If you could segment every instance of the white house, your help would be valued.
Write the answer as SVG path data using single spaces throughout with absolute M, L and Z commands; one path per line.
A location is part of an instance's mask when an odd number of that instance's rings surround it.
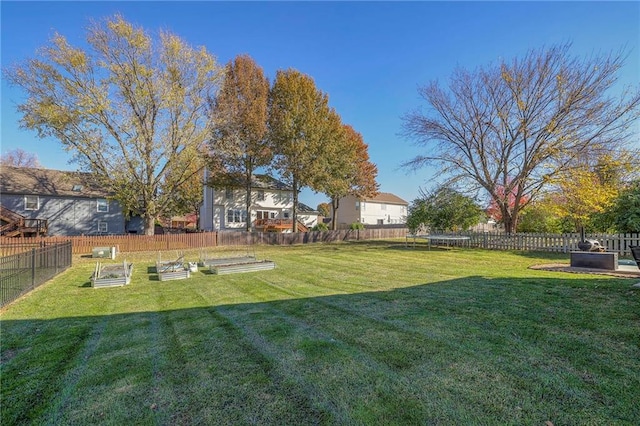
M 373 225 L 406 224 L 408 203 L 394 194 L 381 192 L 374 197 L 364 198 L 359 198 L 352 196 L 344 197 L 340 199 L 336 215 L 338 227 L 344 227 L 356 222 Z
M 252 198 L 251 207 L 248 216 L 246 210 L 246 191 L 242 189 L 215 189 L 211 187 L 205 186 L 203 203 L 200 216 L 200 228 L 206 231 L 221 230 L 245 230 L 247 219 L 251 224 L 253 229 L 261 231 L 290 232 L 292 228 L 293 202 L 293 190 L 282 182 L 267 175 L 254 175 L 252 179 Z M 298 211 L 298 231 L 305 231 L 316 224 L 319 213 L 299 202 Z M 205 170 L 205 181 L 209 175 Z

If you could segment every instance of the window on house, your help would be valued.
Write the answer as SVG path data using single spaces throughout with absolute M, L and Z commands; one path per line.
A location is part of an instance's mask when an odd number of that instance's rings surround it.
M 109 211 L 109 207 L 108 202 L 106 199 L 97 199 L 97 211 L 100 212 L 107 212 Z
M 284 211 L 283 214 L 283 218 L 286 219 L 290 219 L 290 212 L 288 211 Z
M 228 209 L 227 212 L 227 223 L 241 223 L 246 222 L 247 218 L 247 215 L 246 210 L 232 209 Z
M 263 190 L 258 190 L 257 193 L 257 200 L 260 201 L 264 201 L 265 199 L 265 194 Z
M 107 233 L 108 231 L 108 223 L 105 221 L 98 221 L 98 232 L 101 233 Z
M 385 204 L 381 204 L 381 210 L 387 210 L 387 205 Z
M 228 187 L 225 191 L 225 196 L 226 200 L 233 200 L 233 190 L 229 188 Z
M 27 210 L 38 210 L 39 208 L 39 198 L 40 197 L 36 196 L 26 195 L 24 201 L 24 209 Z
M 355 210 L 360 210 L 360 203 L 361 202 L 357 201 L 355 203 Z
M 81 192 L 83 188 L 83 186 L 78 184 L 75 184 L 74 186 L 73 184 L 72 191 L 77 192 Z
M 256 214 L 257 215 L 257 219 L 275 219 L 276 217 L 276 212 L 272 211 L 262 211 L 258 210 Z

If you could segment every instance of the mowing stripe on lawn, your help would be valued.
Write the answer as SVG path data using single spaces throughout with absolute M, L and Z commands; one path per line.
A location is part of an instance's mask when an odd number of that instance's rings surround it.
M 411 405 L 415 391 L 411 390 L 407 382 L 396 375 L 385 361 L 367 351 L 363 351 L 356 343 L 335 330 L 325 330 L 312 323 L 306 322 L 305 318 L 283 309 L 283 305 L 289 306 L 293 304 L 291 309 L 307 313 L 310 308 L 299 309 L 298 304 L 313 304 L 315 300 L 299 300 L 270 303 L 262 309 L 262 315 L 269 320 L 263 325 L 255 315 L 246 318 L 243 311 L 232 306 L 223 308 L 226 315 L 233 317 L 262 349 L 281 360 L 283 369 L 294 370 L 298 376 L 305 377 L 308 384 L 321 382 L 320 377 L 330 381 L 329 386 L 320 388 L 319 396 L 329 394 L 330 400 L 325 395 L 319 404 L 338 407 L 339 423 L 359 422 L 386 419 L 391 420 L 390 413 L 397 412 L 399 405 L 407 408 Z M 416 405 L 407 414 L 399 417 L 404 422 L 415 422 L 427 415 Z M 344 402 L 352 400 L 360 401 L 357 416 L 364 416 L 361 420 L 350 419 Z M 287 356 L 287 348 L 295 348 L 297 355 Z M 241 291 L 251 292 L 256 287 L 242 287 Z M 375 383 L 375 389 L 368 389 L 367 383 Z M 338 321 L 336 317 L 332 315 L 331 320 Z M 413 417 L 419 413 L 420 417 Z M 262 337 L 268 337 L 268 341 Z
M 316 329 L 333 331 L 333 337 L 338 338 L 349 344 L 366 348 L 376 342 L 381 341 L 397 350 L 402 362 L 406 362 L 405 357 L 410 356 L 409 349 L 421 340 L 416 337 L 416 330 L 415 325 L 403 324 L 398 324 L 396 320 L 392 327 L 387 321 L 380 321 L 377 316 L 365 315 L 352 309 L 354 305 L 360 305 L 352 300 L 348 303 L 348 307 L 338 306 L 326 301 L 331 300 L 340 300 L 340 297 L 321 297 L 304 301 L 299 300 L 292 302 L 278 304 L 292 308 L 285 310 L 285 313 L 305 319 L 309 316 L 315 319 L 320 319 L 320 322 L 315 322 L 307 325 Z M 466 353 L 464 358 L 468 357 L 472 361 L 481 362 L 482 354 L 487 351 L 492 353 L 498 348 L 502 354 L 502 357 L 507 357 L 504 361 L 512 363 L 517 363 L 522 353 L 515 347 L 508 351 L 509 343 L 503 340 L 496 342 L 486 338 L 487 331 L 490 336 L 492 327 L 488 329 L 478 329 L 477 335 L 471 336 L 467 336 L 476 341 L 473 349 L 464 349 L 468 343 L 458 343 L 455 348 L 457 354 Z M 382 330 L 383 334 L 378 339 L 376 336 L 359 332 L 357 321 L 353 321 L 354 315 L 363 317 L 365 321 L 361 326 L 363 329 L 371 328 L 369 320 L 378 321 L 385 327 L 395 328 L 408 334 L 408 337 L 403 337 L 402 341 L 395 344 L 389 344 L 389 332 Z M 482 377 L 482 380 L 486 382 L 488 378 L 493 375 L 491 372 L 499 369 L 502 365 L 489 365 L 481 370 L 467 363 L 463 363 L 458 367 L 472 376 Z M 393 351 L 385 346 L 380 353 L 376 356 L 377 351 L 366 350 L 369 354 L 374 356 L 380 362 L 390 363 L 394 360 Z M 575 383 L 571 376 L 567 376 L 563 374 L 564 377 L 561 382 L 554 379 L 554 386 L 559 389 L 568 388 L 579 389 L 579 383 Z M 339 309 L 338 315 L 329 312 L 313 311 L 313 305 L 318 303 L 323 304 Z M 364 300 L 368 298 L 377 298 L 380 293 L 373 293 L 369 294 L 361 294 L 357 296 L 359 299 Z M 472 401 L 477 405 L 479 401 L 484 404 L 486 398 L 483 391 L 477 394 L 477 401 Z M 455 337 L 451 334 L 449 344 L 454 345 L 453 341 L 463 342 L 464 336 Z M 503 394 L 508 396 L 515 392 L 511 387 L 506 387 Z M 363 337 L 362 339 L 354 340 L 349 340 L 348 336 L 353 334 Z M 409 360 L 410 364 L 415 362 L 415 367 L 420 368 L 419 359 L 417 360 Z M 427 374 L 426 379 L 430 382 L 434 380 L 434 374 Z M 489 405 L 487 408 L 488 414 L 497 415 Z M 433 345 L 433 341 L 428 340 L 421 343 L 423 345 Z M 524 403 L 513 403 L 522 411 Z M 396 295 L 401 297 L 403 293 L 409 293 L 409 291 L 404 291 L 400 290 Z M 464 375 L 459 377 L 459 380 L 464 381 L 470 379 Z M 546 363 L 542 352 L 538 352 L 537 356 L 541 356 L 541 360 Z M 289 289 L 280 291 L 285 291 L 289 294 L 296 294 Z M 432 338 L 433 333 L 428 330 L 427 337 Z M 277 286 L 268 282 L 264 277 L 263 280 L 268 285 Z M 297 302 L 299 304 L 304 303 L 304 307 L 294 306 Z M 344 318 L 346 324 L 340 324 L 340 320 Z M 421 327 L 418 334 L 422 335 L 424 330 Z M 520 395 L 526 397 L 527 393 L 518 392 Z M 496 379 L 488 380 L 489 383 L 498 381 Z M 347 334 L 342 333 L 345 330 L 350 330 Z M 492 384 L 494 394 L 496 386 Z M 434 324 L 430 323 L 429 327 L 433 328 Z M 422 376 L 426 370 L 428 369 L 422 369 Z M 524 386 L 524 389 L 530 388 L 532 386 Z M 441 347 L 436 350 L 441 353 Z M 468 325 L 465 325 L 465 329 L 468 330 Z M 526 331 L 526 326 L 521 330 Z M 433 361 L 429 360 L 430 365 Z M 519 373 L 515 370 L 514 374 Z M 489 309 L 487 313 L 492 312 Z M 503 360 L 501 357 L 497 360 Z M 457 364 L 461 364 L 458 360 Z
M 77 390 L 77 386 L 81 378 L 86 372 L 88 360 L 92 357 L 96 350 L 107 324 L 107 316 L 100 319 L 93 327 L 92 331 L 83 343 L 83 349 L 77 353 L 75 359 L 69 361 L 70 367 L 62 381 L 61 390 L 57 392 L 55 399 L 51 402 L 50 406 L 45 414 L 48 424 L 59 424 L 63 417 L 62 413 L 68 409 L 70 400 L 73 394 Z
M 93 263 L 81 260 L 73 269 L 2 313 L 2 424 L 56 423 L 61 424 L 515 424 L 634 424 L 640 413 L 634 392 L 640 385 L 637 367 L 640 293 L 629 290 L 626 280 L 526 270 L 528 264 L 559 258 L 545 255 L 465 250 L 409 250 L 386 243 L 261 248 L 261 254 L 277 263 L 276 270 L 220 277 L 198 272 L 189 280 L 163 283 L 143 271 L 152 264 L 157 254 L 135 255 L 136 273 L 130 286 L 111 289 L 83 288 Z M 101 321 L 105 321 L 99 340 L 95 334 Z M 85 366 L 78 365 L 89 352 Z

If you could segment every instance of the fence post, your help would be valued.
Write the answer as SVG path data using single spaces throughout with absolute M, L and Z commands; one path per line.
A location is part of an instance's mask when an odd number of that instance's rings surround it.
M 35 267 L 36 249 L 34 248 L 32 248 L 31 253 L 31 286 L 34 287 L 35 285 Z

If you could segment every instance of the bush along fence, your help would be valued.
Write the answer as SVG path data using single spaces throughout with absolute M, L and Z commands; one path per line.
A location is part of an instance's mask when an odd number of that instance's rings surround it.
M 72 241 L 48 243 L 40 241 L 37 247 L 33 247 L 25 251 L 0 258 L 0 308 L 4 306 L 37 287 L 66 269 L 72 265 Z

